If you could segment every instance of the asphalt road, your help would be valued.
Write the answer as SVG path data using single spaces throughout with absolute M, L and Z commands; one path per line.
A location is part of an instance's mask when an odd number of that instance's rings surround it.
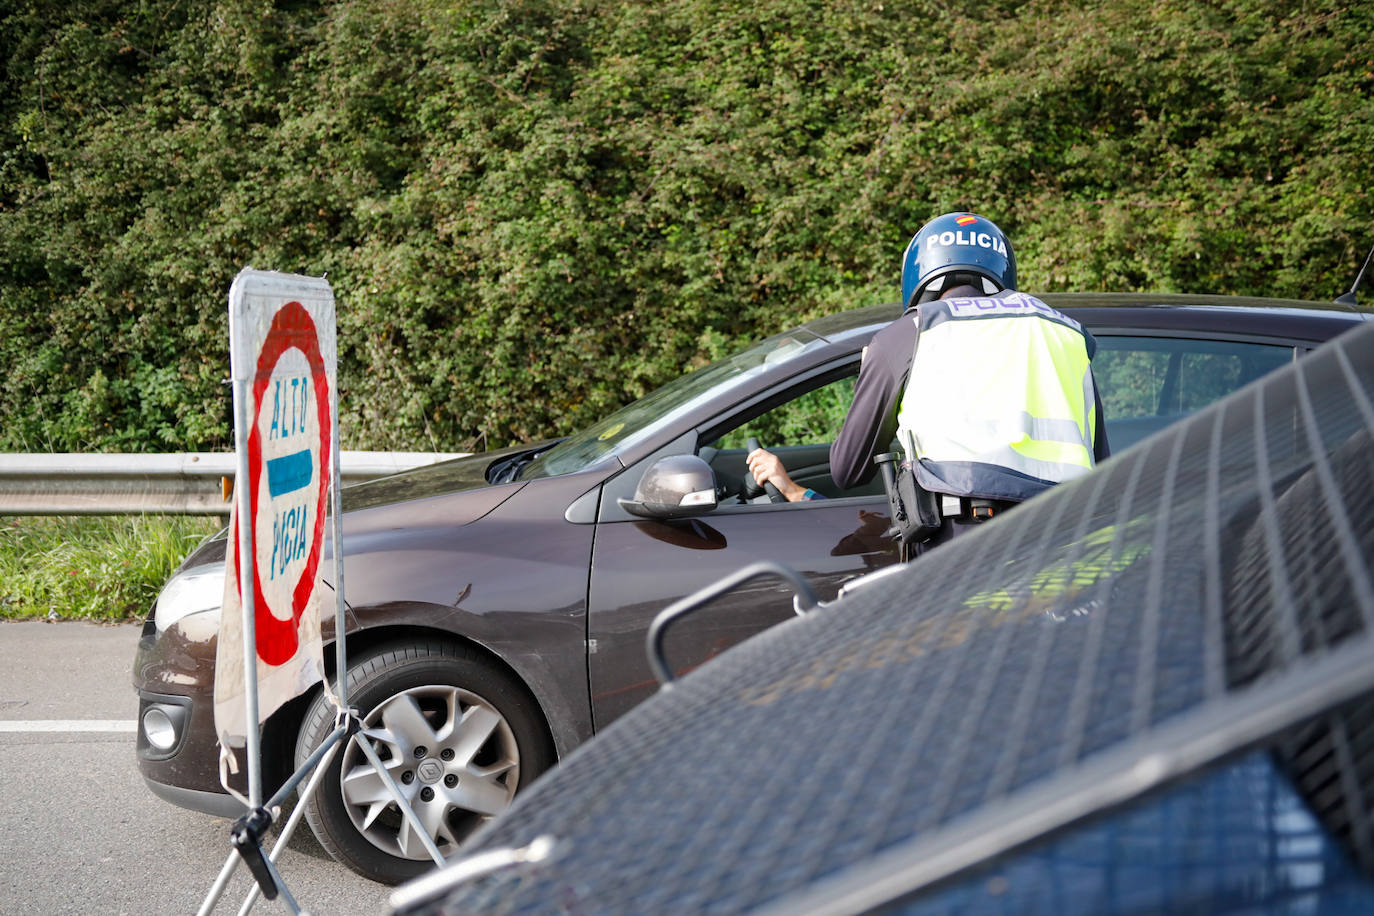
M 196 913 L 229 857 L 229 821 L 176 808 L 158 799 L 144 785 L 134 758 L 134 721 L 137 705 L 129 674 L 139 630 L 136 626 L 101 626 L 76 622 L 0 622 L 0 870 L 0 916 L 24 914 L 161 914 Z M 330 859 L 302 824 L 278 865 L 299 906 L 314 914 L 385 914 L 390 888 L 365 880 Z M 236 914 L 252 886 L 246 869 L 240 864 L 214 912 Z M 253 913 L 288 913 L 280 900 L 258 902 Z

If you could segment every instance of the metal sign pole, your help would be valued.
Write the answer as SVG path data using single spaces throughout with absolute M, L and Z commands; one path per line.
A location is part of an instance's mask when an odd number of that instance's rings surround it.
M 253 575 L 255 560 L 251 544 L 251 527 L 253 523 L 249 498 L 249 474 L 247 448 L 248 379 L 233 378 L 233 391 L 235 422 L 236 476 L 235 498 L 237 513 L 237 576 L 242 612 L 246 733 L 245 752 L 247 756 L 248 796 L 250 810 L 260 807 L 262 799 L 259 714 L 256 655 L 255 602 Z
M 257 689 L 255 602 L 252 574 L 251 528 L 252 521 L 249 495 L 248 436 L 248 400 L 251 380 L 238 373 L 238 366 L 244 363 L 236 350 L 241 347 L 245 330 L 239 327 L 235 309 L 229 311 L 231 353 L 230 357 L 236 467 L 234 497 L 235 503 L 238 568 L 236 582 L 241 599 L 242 623 L 246 729 L 245 742 L 249 811 L 259 809 L 262 799 L 260 756 L 259 708 Z M 198 916 L 204 916 L 213 911 L 240 859 L 237 852 L 232 851 L 198 911 Z M 234 292 L 231 286 L 230 298 L 232 303 Z
M 332 546 L 335 574 L 335 590 L 336 598 L 335 621 L 336 694 L 341 710 L 348 711 L 347 657 L 346 648 L 345 591 L 343 549 L 342 500 L 340 491 L 341 471 L 341 458 L 338 416 L 338 398 L 335 384 L 330 391 L 332 468 L 331 475 Z

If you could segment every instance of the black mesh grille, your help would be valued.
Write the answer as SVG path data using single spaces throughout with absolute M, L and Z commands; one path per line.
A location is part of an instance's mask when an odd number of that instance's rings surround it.
M 1374 422 L 1374 328 L 1360 328 L 1308 358 L 1128 451 L 1081 480 L 1066 484 L 836 604 L 752 638 L 634 710 L 564 762 L 478 837 L 473 852 L 555 836 L 559 850 L 551 861 L 465 883 L 434 909 L 449 912 L 739 912 L 851 899 L 858 888 L 874 906 L 1148 791 L 1244 748 L 1270 746 L 1328 828 L 1370 868 L 1371 714 L 1363 693 L 1374 687 L 1374 596 L 1369 573 L 1374 544 L 1370 443 Z

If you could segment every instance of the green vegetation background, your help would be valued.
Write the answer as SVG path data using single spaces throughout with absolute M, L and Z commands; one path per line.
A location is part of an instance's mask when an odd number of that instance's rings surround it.
M 15 618 L 134 620 L 147 614 L 163 584 L 185 555 L 203 539 L 222 525 L 222 519 L 188 517 L 131 516 L 114 518 L 0 518 L 0 619 Z
M 1121 0 L 1117 2 L 707 2 L 296 0 L 0 0 L 0 451 L 178 451 L 228 447 L 226 291 L 243 265 L 328 276 L 338 294 L 344 447 L 470 450 L 565 433 L 739 343 L 824 312 L 897 298 L 899 253 L 912 232 L 933 213 L 971 207 L 997 220 L 1016 240 L 1024 289 L 1220 292 L 1329 299 L 1347 287 L 1374 233 L 1374 4 L 1317 0 Z

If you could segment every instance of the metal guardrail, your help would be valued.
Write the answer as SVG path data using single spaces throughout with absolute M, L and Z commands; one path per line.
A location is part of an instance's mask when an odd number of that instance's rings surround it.
M 235 455 L 229 453 L 127 454 L 0 454 L 0 515 L 91 515 L 152 514 L 229 515 L 231 484 L 235 474 Z M 345 485 L 397 473 L 411 468 L 459 457 L 468 453 L 344 451 L 340 455 L 341 479 Z

